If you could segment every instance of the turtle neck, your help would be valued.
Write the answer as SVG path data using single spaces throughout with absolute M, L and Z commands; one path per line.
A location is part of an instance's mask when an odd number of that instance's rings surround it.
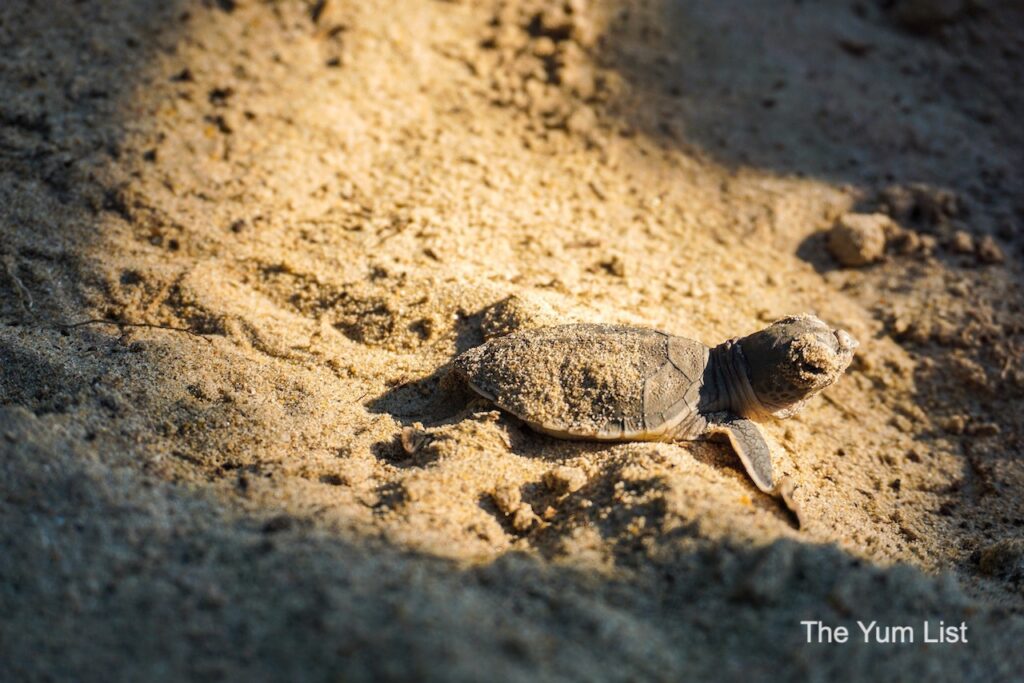
M 771 410 L 761 403 L 754 392 L 749 379 L 748 365 L 737 339 L 731 339 L 711 349 L 708 363 L 704 376 L 704 388 L 708 391 L 702 392 L 701 411 L 705 413 L 727 411 L 747 418 L 762 419 L 771 415 Z

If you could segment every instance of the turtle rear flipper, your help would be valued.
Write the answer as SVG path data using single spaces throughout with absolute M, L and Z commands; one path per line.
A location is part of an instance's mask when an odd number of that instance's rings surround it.
M 776 485 L 776 492 L 781 498 L 785 505 L 795 518 L 797 523 L 798 528 L 806 527 L 801 507 L 794 494 L 799 487 L 789 475 L 783 475 L 779 479 Z

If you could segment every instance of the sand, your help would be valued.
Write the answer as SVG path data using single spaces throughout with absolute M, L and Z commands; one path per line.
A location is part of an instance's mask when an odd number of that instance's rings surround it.
M 1024 479 L 1022 257 L 1024 15 L 1016 4 L 941 2 L 540 2 L 144 0 L 44 4 L 11 0 L 0 12 L 0 680 L 680 680 L 1012 680 L 1024 667 Z M 795 530 L 780 503 L 757 491 L 724 444 L 566 442 L 536 434 L 451 380 L 446 368 L 458 353 L 530 320 L 644 325 L 713 344 L 806 311 L 862 341 L 850 370 L 795 418 L 765 425 L 795 482 L 805 527 Z M 840 267 L 827 248 L 829 229 L 848 212 L 889 215 L 884 256 L 863 268 Z M 915 644 L 862 644 L 855 622 L 917 626 Z M 849 644 L 808 644 L 802 619 L 849 627 Z M 968 643 L 923 644 L 921 624 L 967 624 Z

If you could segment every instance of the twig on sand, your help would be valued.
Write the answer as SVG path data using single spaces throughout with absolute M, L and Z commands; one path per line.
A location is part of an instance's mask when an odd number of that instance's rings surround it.
M 30 292 L 18 276 L 12 260 L 8 258 L 3 259 L 5 272 L 14 284 L 18 293 L 20 302 L 25 312 L 30 313 L 33 306 L 33 301 Z
M 117 327 L 147 328 L 181 332 L 202 339 L 208 343 L 212 343 L 212 339 L 207 336 L 188 328 L 153 323 L 137 322 L 128 322 L 106 319 L 91 319 L 65 325 L 61 325 L 61 328 L 66 330 L 96 324 L 105 324 L 119 326 Z

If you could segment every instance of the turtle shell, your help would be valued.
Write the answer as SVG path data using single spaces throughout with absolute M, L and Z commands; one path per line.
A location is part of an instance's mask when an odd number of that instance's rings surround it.
M 697 411 L 709 349 L 699 342 L 648 329 L 626 326 L 594 324 L 574 324 L 523 330 L 492 340 L 455 358 L 455 365 L 474 390 L 529 424 L 533 428 L 558 437 L 605 440 L 664 440 L 697 435 L 707 424 Z

